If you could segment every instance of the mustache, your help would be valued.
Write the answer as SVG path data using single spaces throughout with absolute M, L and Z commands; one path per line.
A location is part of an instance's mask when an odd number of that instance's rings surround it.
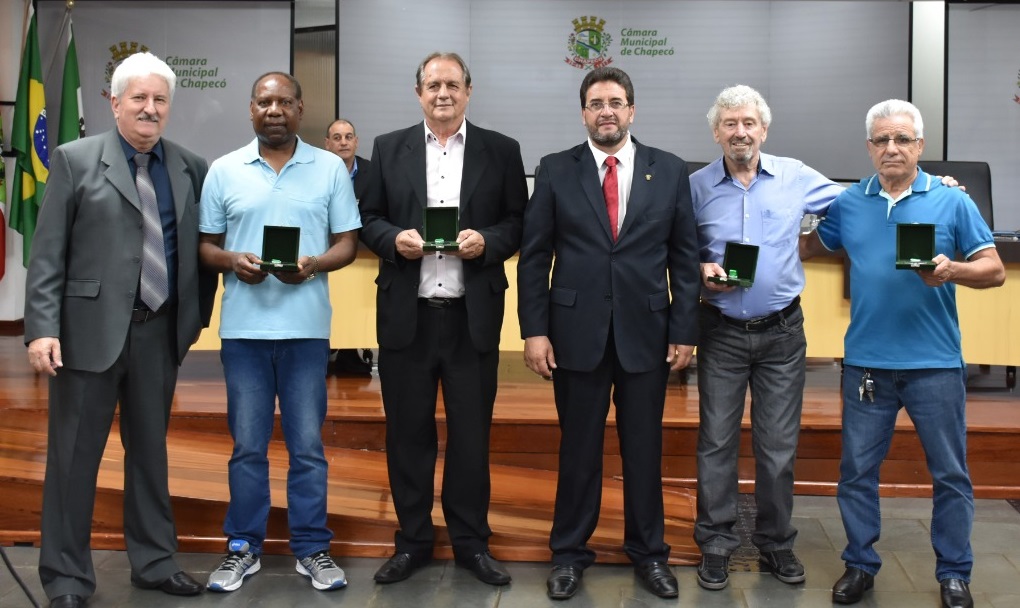
M 160 121 L 158 115 L 148 113 L 143 111 L 138 115 L 137 119 L 140 121 L 159 123 Z

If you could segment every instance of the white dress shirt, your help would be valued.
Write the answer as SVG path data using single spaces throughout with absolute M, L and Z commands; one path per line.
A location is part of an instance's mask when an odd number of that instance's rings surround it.
M 635 146 L 628 133 L 626 137 L 626 141 L 622 148 L 613 155 L 617 160 L 617 174 L 619 195 L 618 202 L 618 223 L 616 233 L 619 235 L 627 210 L 634 169 Z M 604 160 L 610 155 L 596 147 L 589 137 L 588 144 L 595 158 L 601 184 L 604 180 L 608 168 Z
M 426 142 L 426 163 L 427 207 L 459 207 L 466 138 L 466 119 L 456 133 L 447 139 L 445 146 L 441 145 L 426 123 L 424 123 L 424 134 Z M 463 264 L 460 258 L 441 251 L 426 253 L 422 260 L 418 296 L 424 298 L 436 297 L 453 298 L 463 297 L 465 291 L 464 287 Z

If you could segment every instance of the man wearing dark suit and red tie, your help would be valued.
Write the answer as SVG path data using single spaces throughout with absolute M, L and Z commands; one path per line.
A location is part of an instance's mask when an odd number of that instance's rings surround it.
M 552 380 L 561 431 L 558 488 L 550 544 L 553 568 L 547 583 L 550 598 L 567 599 L 577 592 L 584 569 L 593 563 L 596 555 L 586 545 L 597 524 L 600 504 L 605 423 L 612 395 L 623 462 L 625 527 L 624 549 L 645 586 L 658 597 L 677 597 L 677 582 L 667 564 L 670 548 L 665 542 L 661 474 L 662 419 L 668 373 L 688 365 L 696 342 L 699 287 L 698 251 L 686 163 L 675 155 L 639 144 L 628 132 L 635 113 L 633 85 L 625 71 L 607 67 L 587 73 L 580 88 L 581 118 L 590 135 L 586 143 L 542 159 L 526 214 L 518 274 L 520 324 L 525 344 L 525 362 L 532 371 Z
M 456 562 L 487 584 L 502 585 L 511 582 L 507 571 L 488 551 L 489 432 L 496 389 L 499 341 L 508 282 L 503 263 L 518 250 L 527 190 L 519 144 L 504 135 L 477 127 L 464 118 L 471 91 L 471 76 L 465 63 L 456 53 L 432 53 L 416 69 L 416 90 L 425 122 L 376 138 L 367 191 L 361 202 L 363 242 L 380 258 L 377 293 L 377 332 L 380 349 L 378 366 L 387 425 L 386 446 L 390 485 L 399 528 L 395 536 L 395 553 L 374 575 L 379 584 L 404 580 L 431 559 L 434 541 L 432 518 L 435 467 L 438 450 L 435 414 L 438 385 L 442 384 L 447 433 L 441 501 Z M 457 249 L 425 252 L 422 234 L 426 209 L 458 208 Z
M 82 607 L 97 587 L 89 546 L 98 469 L 119 403 L 119 431 L 125 450 L 124 483 L 124 532 L 133 585 L 177 595 L 197 595 L 203 588 L 176 564 L 177 540 L 168 487 L 166 436 L 179 365 L 211 314 L 216 277 L 207 275 L 201 285 L 198 264 L 198 202 L 208 166 L 201 157 L 161 137 L 169 117 L 177 77 L 163 61 L 146 52 L 127 57 L 112 74 L 111 103 L 117 129 L 60 146 L 55 152 L 33 242 L 26 284 L 25 333 L 29 360 L 36 371 L 49 374 L 49 431 L 41 526 L 40 579 L 53 608 Z

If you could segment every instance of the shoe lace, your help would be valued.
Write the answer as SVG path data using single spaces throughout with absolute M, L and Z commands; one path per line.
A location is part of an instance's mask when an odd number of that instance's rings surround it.
M 229 553 L 221 565 L 217 570 L 220 571 L 239 571 L 243 569 L 243 563 L 247 555 L 248 554 L 233 552 Z
M 704 555 L 705 563 L 706 568 L 713 569 L 724 569 L 727 565 L 727 558 L 721 555 L 708 553 Z
M 772 555 L 774 560 L 780 567 L 784 567 L 788 565 L 793 565 L 798 563 L 798 560 L 791 549 L 781 549 L 773 552 Z
M 312 566 L 316 571 L 320 571 L 337 567 L 331 556 L 327 552 L 323 551 L 312 555 L 307 558 Z

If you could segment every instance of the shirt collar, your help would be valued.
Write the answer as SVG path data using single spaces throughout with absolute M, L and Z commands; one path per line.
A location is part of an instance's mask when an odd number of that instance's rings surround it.
M 350 176 L 353 180 L 359 171 L 358 163 L 356 155 L 353 160 L 352 168 L 349 173 Z
M 912 183 L 910 188 L 896 200 L 900 200 L 910 193 L 919 192 L 926 192 L 941 185 L 941 181 L 934 178 L 918 167 L 916 176 Z M 884 191 L 881 185 L 877 172 L 868 181 L 865 188 L 866 195 L 877 195 Z
M 635 146 L 629 132 L 626 135 L 626 140 L 623 146 L 617 152 L 611 155 L 616 157 L 619 163 L 625 166 L 633 166 L 633 161 L 635 153 Z M 590 149 L 595 159 L 597 167 L 601 168 L 609 154 L 596 147 L 590 136 L 587 141 Z
M 299 136 L 296 136 L 296 146 L 293 154 L 287 164 L 294 163 L 309 163 L 314 160 L 314 156 L 310 146 L 303 142 Z M 259 143 L 257 137 L 241 150 L 244 163 L 249 164 L 260 161 L 261 157 L 259 150 Z
M 456 140 L 459 136 L 459 139 L 462 144 L 466 143 L 466 127 L 467 121 L 465 117 L 456 133 L 448 139 L 448 143 L 452 140 Z M 426 144 L 430 143 L 430 141 L 435 141 L 438 145 L 438 137 L 432 132 L 427 123 L 423 120 L 424 131 Z
M 118 132 L 117 134 L 123 150 L 127 159 L 133 163 L 134 156 L 139 153 L 131 144 L 127 142 L 125 138 Z M 162 144 L 162 140 L 160 139 L 149 153 L 153 154 L 162 164 L 164 161 L 164 154 Z

